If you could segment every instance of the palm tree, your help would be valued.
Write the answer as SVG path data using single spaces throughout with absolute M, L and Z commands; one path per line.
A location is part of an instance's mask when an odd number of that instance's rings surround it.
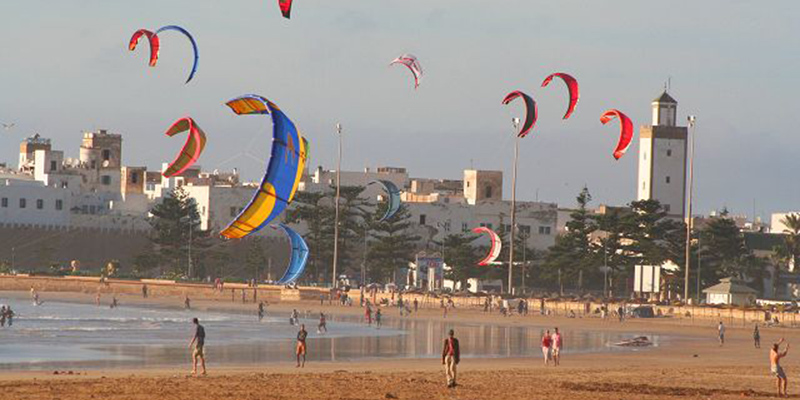
M 790 266 L 793 268 L 798 266 L 798 260 L 800 260 L 800 214 L 789 214 L 781 221 L 785 226 L 784 233 L 786 234 L 785 243 L 786 252 L 790 260 Z

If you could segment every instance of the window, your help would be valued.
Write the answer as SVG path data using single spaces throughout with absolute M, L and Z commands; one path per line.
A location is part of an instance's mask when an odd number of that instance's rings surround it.
M 106 161 L 110 160 L 110 150 L 106 149 L 102 151 L 102 158 L 105 162 Z
M 666 183 L 669 184 L 671 180 L 670 177 L 671 176 L 666 176 Z
M 471 187 L 470 186 L 470 181 L 467 181 L 466 184 L 467 188 Z
M 3 208 L 8 208 L 8 198 L 4 197 L 5 198 L 0 199 L 0 206 Z
M 511 230 L 511 225 L 509 224 L 503 224 L 501 225 L 504 232 L 510 232 Z
M 97 164 L 95 160 L 91 160 L 90 165 L 91 169 L 95 169 Z
M 540 235 L 550 235 L 551 233 L 551 227 L 547 226 L 540 226 L 538 230 Z
M 426 225 L 426 216 L 425 214 L 421 214 L 419 217 L 419 225 Z
M 57 168 L 57 162 L 55 161 L 51 161 L 50 164 L 50 169 L 51 171 L 55 171 Z
M 642 190 L 645 190 L 646 188 L 646 183 L 644 180 L 642 183 Z
M 666 212 L 670 212 L 670 208 L 671 208 L 669 204 L 664 204 L 663 207 Z
M 525 235 L 526 236 L 530 236 L 531 231 L 531 227 L 528 225 L 524 225 L 520 224 L 518 226 L 520 233 Z
M 87 214 L 88 212 L 88 206 L 86 205 L 82 205 L 81 207 L 81 211 L 83 214 Z
M 42 209 L 44 208 L 44 200 L 42 199 L 37 199 L 36 204 L 36 208 L 41 210 Z
M 61 184 L 61 188 L 68 188 L 68 182 L 66 181 L 62 181 Z
M 643 158 L 646 162 L 647 158 L 647 152 L 644 152 L 643 154 Z
M 132 172 L 131 175 L 131 183 L 136 184 L 138 183 L 139 177 L 137 172 Z
M 101 176 L 101 183 L 104 185 L 110 185 L 111 183 L 111 177 L 106 175 L 102 175 L 104 176 Z
M 55 209 L 60 211 L 61 210 L 63 209 L 63 200 L 57 199 L 55 202 Z
M 230 207 L 230 217 L 236 217 L 237 215 L 237 207 Z
M 462 232 L 468 232 L 469 228 L 468 230 L 468 224 L 466 223 L 462 223 Z
M 490 186 L 486 186 L 485 189 L 485 197 L 487 198 L 491 198 L 492 196 L 492 187 Z
M 92 215 L 96 214 L 97 210 L 97 207 L 94 205 L 90 205 L 89 208 L 89 214 L 93 214 Z
M 670 149 L 669 148 L 666 152 L 666 156 L 669 157 L 672 155 L 672 150 Z
M 19 208 L 22 209 L 26 208 L 26 199 L 22 198 L 20 198 L 19 203 Z

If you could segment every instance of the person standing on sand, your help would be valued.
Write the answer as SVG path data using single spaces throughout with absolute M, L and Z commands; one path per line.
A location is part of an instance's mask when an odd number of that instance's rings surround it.
M 720 346 L 724 346 L 725 336 L 725 327 L 722 321 L 720 321 L 718 327 L 718 337 L 720 345 Z
M 144 299 L 148 298 L 148 288 L 146 284 L 143 284 L 142 289 L 142 293 Z
M 302 324 L 299 331 L 297 335 L 297 339 L 296 356 L 297 363 L 296 367 L 304 367 L 306 359 L 306 339 L 308 334 L 305 328 L 304 324 Z M 300 359 L 302 355 L 302 366 Z
M 191 303 L 189 298 L 188 295 L 185 298 L 185 300 L 184 305 L 186 310 L 190 310 L 191 308 Z
M 418 310 L 418 303 L 419 305 L 418 299 L 415 298 L 413 301 L 414 312 L 416 313 Z
M 96 294 L 95 299 L 95 303 L 99 308 L 101 301 L 101 294 L 99 291 Z
M 551 337 L 552 357 L 555 366 L 560 366 L 560 353 L 563 346 L 563 341 L 562 336 L 557 327 L 555 327 L 554 332 Z
M 379 328 L 381 327 L 381 312 L 380 308 L 378 308 L 375 313 L 375 315 L 376 327 Z
M 13 318 L 15 315 L 9 304 L 9 306 L 6 308 L 7 322 L 8 327 L 11 327 L 13 324 Z
M 551 357 L 551 346 L 552 340 L 551 335 L 549 330 L 546 330 L 545 334 L 543 335 L 541 343 L 544 360 L 544 365 L 547 366 Z
M 456 381 L 457 373 L 457 365 L 460 361 L 460 351 L 458 339 L 454 338 L 454 331 L 452 328 L 449 332 L 448 336 L 444 341 L 442 355 L 442 363 L 445 367 L 447 386 L 449 388 L 455 388 L 457 385 Z
M 780 364 L 780 360 L 787 355 L 790 346 L 787 344 L 785 349 L 782 353 L 780 350 L 780 345 L 785 341 L 782 337 L 778 342 L 774 343 L 770 352 L 770 368 L 772 375 L 776 377 L 777 397 L 785 396 L 788 397 L 787 390 L 787 385 L 788 383 L 786 374 Z
M 264 303 L 263 301 L 259 303 L 257 313 L 259 322 L 260 321 L 262 321 L 264 316 Z
M 198 318 L 193 318 L 193 323 L 196 327 L 195 333 L 189 345 L 189 348 L 193 348 L 192 358 L 193 362 L 193 367 L 190 375 L 196 376 L 198 360 L 201 360 L 202 371 L 202 375 L 206 376 L 206 369 L 204 352 L 205 332 L 204 327 L 199 324 Z
M 754 342 L 754 347 L 757 349 L 761 348 L 760 347 L 760 334 L 759 329 L 757 323 L 754 328 L 753 336 Z

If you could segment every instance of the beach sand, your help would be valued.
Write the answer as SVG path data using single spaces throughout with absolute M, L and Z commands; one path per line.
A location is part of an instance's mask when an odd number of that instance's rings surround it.
M 766 398 L 774 395 L 774 379 L 768 374 L 768 346 L 782 336 L 791 343 L 800 343 L 800 332 L 786 328 L 762 328 L 762 349 L 754 349 L 751 337 L 752 326 L 728 326 L 726 344 L 721 348 L 716 341 L 716 325 L 708 322 L 694 324 L 667 319 L 631 320 L 621 323 L 591 318 L 575 318 L 529 316 L 504 318 L 496 314 L 488 315 L 476 310 L 454 310 L 446 318 L 455 322 L 476 321 L 515 325 L 557 326 L 563 330 L 601 330 L 636 333 L 645 331 L 675 338 L 663 347 L 633 352 L 565 355 L 560 367 L 543 367 L 541 358 L 475 359 L 464 358 L 459 366 L 459 388 L 446 389 L 440 360 L 423 359 L 419 360 L 399 359 L 367 361 L 310 363 L 303 369 L 296 369 L 289 359 L 274 364 L 237 366 L 217 366 L 209 359 L 209 376 L 196 378 L 188 377 L 189 365 L 182 369 L 121 369 L 80 371 L 80 375 L 54 375 L 53 371 L 41 372 L 3 372 L 0 376 L 0 399 L 134 399 L 147 400 L 184 399 L 201 400 L 210 399 L 486 399 L 719 399 Z M 318 301 L 269 305 L 268 313 L 287 313 L 293 309 L 319 311 L 340 315 L 361 315 L 358 307 L 320 306 Z M 198 309 L 255 311 L 254 303 L 197 302 L 192 305 Z M 147 299 L 119 296 L 121 304 L 153 304 L 182 307 L 182 299 Z M 43 299 L 92 303 L 95 297 L 87 294 L 43 293 Z M 789 379 L 789 393 L 800 393 L 792 388 L 800 365 L 791 350 L 784 363 Z M 422 310 L 413 318 L 442 318 L 440 309 Z M 21 297 L 29 294 L 4 292 L 3 297 Z M 396 309 L 388 309 L 385 316 L 397 317 Z

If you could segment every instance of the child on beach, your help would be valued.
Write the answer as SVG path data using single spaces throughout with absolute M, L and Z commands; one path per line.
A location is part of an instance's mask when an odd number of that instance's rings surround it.
M 322 333 L 323 331 L 327 333 L 326 321 L 326 317 L 324 313 L 320 312 L 320 317 L 318 327 L 318 333 Z

